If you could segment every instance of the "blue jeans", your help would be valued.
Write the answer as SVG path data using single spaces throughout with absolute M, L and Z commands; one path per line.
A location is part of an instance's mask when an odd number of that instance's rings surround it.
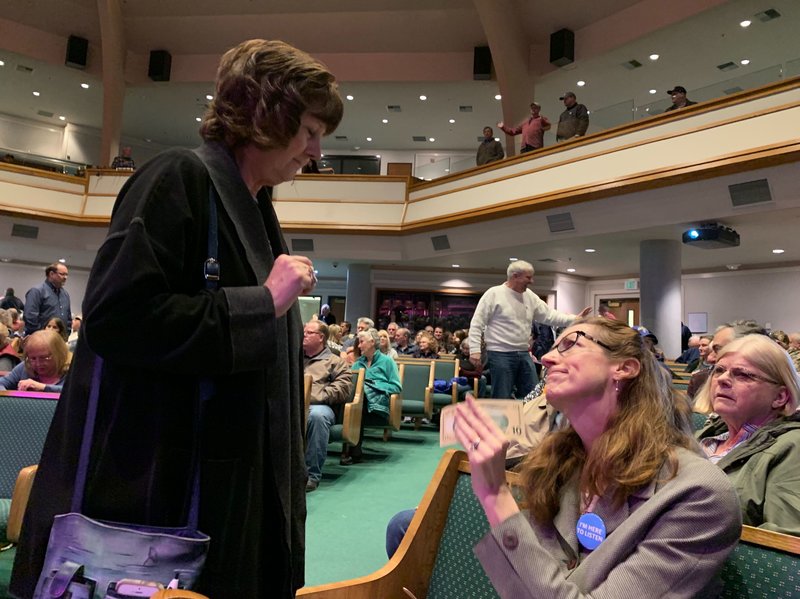
M 387 526 L 386 535 L 386 550 L 388 558 L 392 557 L 401 543 L 416 512 L 416 508 L 412 509 L 406 510 L 397 513 L 392 518 Z
M 509 399 L 513 397 L 522 399 L 534 388 L 538 381 L 533 361 L 528 353 L 524 351 L 509 352 L 487 351 L 488 365 L 491 375 L 492 398 Z
M 309 479 L 318 483 L 322 476 L 322 468 L 326 459 L 330 428 L 335 423 L 335 415 L 330 406 L 323 404 L 312 404 L 310 409 L 307 426 L 307 445 L 305 458 Z

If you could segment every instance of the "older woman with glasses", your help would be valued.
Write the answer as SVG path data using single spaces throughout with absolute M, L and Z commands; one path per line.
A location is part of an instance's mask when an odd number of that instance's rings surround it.
M 748 335 L 726 345 L 717 356 L 717 361 L 709 379 L 697 396 L 708 399 L 714 411 L 707 424 L 696 436 L 710 460 L 729 476 L 738 494 L 744 524 L 800 536 L 800 416 L 796 412 L 800 395 L 800 379 L 787 353 L 778 343 L 763 335 Z
M 10 390 L 33 391 L 60 393 L 66 376 L 68 357 L 68 350 L 66 344 L 57 332 L 50 330 L 40 330 L 28 336 L 24 342 L 23 355 L 23 361 L 16 366 L 5 376 L 0 379 L 0 390 Z
M 468 448 L 473 487 L 492 528 L 474 550 L 501 597 L 623 597 L 635 592 L 644 597 L 693 597 L 703 592 L 737 542 L 741 523 L 737 500 L 730 482 L 702 456 L 690 432 L 688 404 L 674 397 L 669 380 L 636 331 L 619 322 L 603 318 L 579 320 L 565 330 L 542 360 L 548 371 L 546 399 L 570 421 L 567 427 L 546 436 L 521 465 L 522 486 L 529 512 L 522 512 L 505 482 L 504 464 L 508 440 L 472 397 L 457 407 L 456 430 L 460 442 Z

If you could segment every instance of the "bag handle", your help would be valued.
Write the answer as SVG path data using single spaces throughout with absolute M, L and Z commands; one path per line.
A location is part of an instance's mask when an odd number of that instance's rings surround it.
M 71 511 L 80 513 L 82 509 L 92 443 L 95 427 L 100 385 L 103 367 L 103 358 L 96 356 L 93 368 L 88 405 L 79 456 L 71 507 Z M 199 380 L 199 400 L 193 424 L 194 434 L 191 463 L 192 479 L 192 491 L 189 509 L 187 527 L 192 533 L 197 531 L 199 519 L 200 475 L 200 444 L 202 408 L 205 402 L 214 394 L 214 383 L 209 377 Z M 210 183 L 208 196 L 209 206 L 209 214 L 207 250 L 209 257 L 204 264 L 205 289 L 217 289 L 219 277 L 218 246 L 218 222 L 216 201 L 217 197 L 216 189 Z

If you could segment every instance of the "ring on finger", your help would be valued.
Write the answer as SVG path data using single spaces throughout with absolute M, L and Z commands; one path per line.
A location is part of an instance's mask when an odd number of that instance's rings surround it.
M 481 440 L 479 438 L 475 440 L 470 444 L 470 450 L 473 451 L 477 450 L 479 446 Z

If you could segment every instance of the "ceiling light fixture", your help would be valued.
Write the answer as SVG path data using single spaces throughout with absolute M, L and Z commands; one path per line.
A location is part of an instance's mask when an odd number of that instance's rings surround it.
M 656 94 L 657 92 L 657 90 L 655 89 L 650 89 L 649 92 L 651 94 Z
M 347 94 L 346 99 L 349 101 L 353 101 L 355 96 Z
M 578 80 L 580 81 L 577 81 L 577 86 L 582 87 L 586 85 L 586 82 L 582 80 Z
M 376 155 L 376 158 L 381 158 L 381 155 Z
M 651 61 L 657 61 L 660 57 L 660 55 L 655 53 L 654 53 L 649 56 L 649 57 Z
M 576 269 L 574 268 L 568 268 L 566 269 L 568 273 L 572 273 L 576 272 Z
M 516 261 L 519 259 L 515 257 L 511 257 L 510 259 L 509 257 L 509 261 Z
M 372 141 L 372 137 L 368 137 L 367 136 L 366 141 L 370 142 Z
M 204 97 L 206 97 L 206 100 L 210 101 L 213 100 L 213 95 L 209 94 L 208 94 Z
M 89 89 L 90 87 L 91 86 L 87 83 L 81 83 L 80 86 L 84 89 Z
M 201 120 L 201 117 L 195 117 L 195 121 L 197 122 L 201 122 L 202 118 Z
M 32 94 L 37 97 L 39 97 L 40 96 L 40 92 L 36 91 L 33 91 Z
M 749 20 L 744 20 L 739 23 L 742 28 L 746 28 L 750 26 L 751 25 L 751 21 Z
M 60 119 L 58 120 L 65 121 L 66 119 L 66 117 L 62 115 L 58 117 Z
M 495 100 L 500 100 L 502 99 L 502 95 L 500 94 L 496 94 L 494 97 Z
M 460 268 L 460 265 L 458 264 L 451 264 L 452 268 Z
M 587 253 L 595 253 L 596 251 L 596 249 L 592 248 L 586 248 L 585 251 Z
M 749 59 L 742 59 L 740 62 L 740 64 L 745 65 L 745 66 L 751 63 Z
M 784 249 L 776 248 L 777 249 L 773 249 L 772 252 L 774 254 L 782 254 L 786 251 Z
M 419 98 L 421 101 L 425 101 L 427 100 L 427 96 L 425 95 L 420 95 Z
M 5 62 L 2 60 L 0 60 L 0 66 L 5 66 Z
M 435 142 L 435 138 L 431 137 L 429 138 L 429 142 Z
M 453 118 L 449 119 L 449 123 L 452 124 L 456 123 L 455 122 L 455 119 L 451 119 Z
M 388 124 L 388 119 L 384 119 L 386 118 L 382 119 L 382 123 L 384 124 Z
M 356 146 L 355 145 L 354 150 L 360 150 L 361 148 L 360 146 Z

